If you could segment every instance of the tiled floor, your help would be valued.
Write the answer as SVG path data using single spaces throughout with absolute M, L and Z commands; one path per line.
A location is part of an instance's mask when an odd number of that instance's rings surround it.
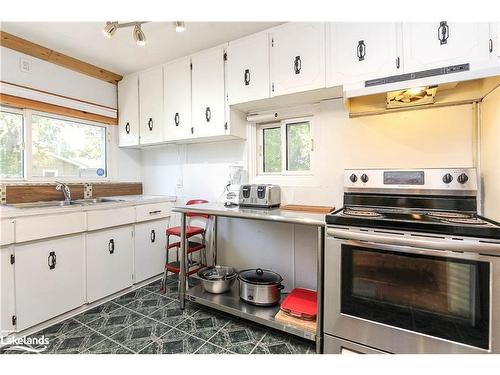
M 63 353 L 102 354 L 106 353 L 123 354 L 143 353 L 154 354 L 188 353 L 203 354 L 229 354 L 233 353 L 246 354 L 306 354 L 315 352 L 314 343 L 212 310 L 196 304 L 186 302 L 186 309 L 180 310 L 177 298 L 177 288 L 176 281 L 172 279 L 166 294 L 159 293 L 159 282 L 155 282 L 60 323 L 54 325 L 30 336 L 37 337 L 43 335 L 51 340 L 44 353 Z M 0 353 L 20 353 L 19 351 L 2 349 Z

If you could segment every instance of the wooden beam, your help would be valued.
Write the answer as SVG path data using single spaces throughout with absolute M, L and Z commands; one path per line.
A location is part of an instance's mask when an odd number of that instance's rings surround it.
M 6 94 L 0 93 L 0 104 L 20 108 L 25 108 L 50 113 L 65 116 L 112 125 L 118 125 L 118 119 L 91 113 L 79 110 L 42 102 L 24 98 Z
M 16 36 L 0 30 L 0 46 L 2 46 L 58 65 L 71 70 L 99 79 L 116 85 L 123 77 L 121 75 L 114 73 L 77 59 L 42 46 L 31 42 Z

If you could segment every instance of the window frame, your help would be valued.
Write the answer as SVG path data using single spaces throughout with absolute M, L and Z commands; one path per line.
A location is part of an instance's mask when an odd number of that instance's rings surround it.
M 313 125 L 313 121 L 312 117 L 302 117 L 298 118 L 286 119 L 276 122 L 256 125 L 257 137 L 256 164 L 257 162 L 256 177 L 273 176 L 314 176 L 314 160 L 313 156 L 314 150 Z M 287 125 L 309 122 L 310 150 L 309 148 L 310 159 L 309 170 L 305 171 L 292 171 L 288 170 L 288 150 Z M 281 164 L 282 168 L 281 172 L 264 172 L 264 129 L 275 128 L 279 127 L 281 131 Z
M 110 182 L 112 174 L 108 167 L 112 165 L 111 160 L 111 134 L 109 125 L 92 121 L 49 113 L 41 111 L 37 111 L 29 109 L 24 109 L 6 106 L 0 106 L 0 111 L 23 114 L 23 171 L 24 176 L 21 178 L 0 178 L 0 182 L 5 183 L 27 182 L 38 183 L 59 181 L 66 182 Z M 97 126 L 105 129 L 105 166 L 106 176 L 101 178 L 75 177 L 67 177 L 61 176 L 57 177 L 38 177 L 32 176 L 32 116 L 35 115 L 73 122 L 85 125 Z

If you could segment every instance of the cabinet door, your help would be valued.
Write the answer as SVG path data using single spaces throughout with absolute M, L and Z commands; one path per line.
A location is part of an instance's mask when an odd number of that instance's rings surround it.
M 274 96 L 316 89 L 325 87 L 325 27 L 324 23 L 289 23 L 274 29 L 271 33 L 271 69 L 272 95 Z
M 76 235 L 22 245 L 15 247 L 15 270 L 17 329 L 22 330 L 32 326 L 78 307 L 84 303 L 84 258 L 83 235 Z
M 168 226 L 169 220 L 165 219 L 141 223 L 135 226 L 134 247 L 134 277 L 135 283 L 139 282 L 162 273 L 164 269 L 166 257 L 166 236 L 165 232 Z
M 227 82 L 228 100 L 229 104 L 234 104 L 267 98 L 270 96 L 269 61 L 269 34 L 264 32 L 234 41 L 229 43 L 227 51 Z
M 165 128 L 165 136 L 166 140 L 175 140 L 188 138 L 190 133 L 191 123 L 191 77 L 190 58 L 188 57 L 166 64 L 164 68 L 165 118 L 166 127 Z
M 159 67 L 139 73 L 139 82 L 140 126 L 140 144 L 148 144 L 162 142 L 164 135 L 163 127 L 164 117 L 163 106 L 164 102 L 163 97 L 163 67 Z
M 404 62 L 405 72 L 412 72 L 458 64 L 471 63 L 471 71 L 478 65 L 476 63 L 487 62 L 489 58 L 489 27 L 488 23 L 453 22 L 444 21 L 439 22 L 425 23 L 403 23 L 403 32 Z
M 87 234 L 87 301 L 92 302 L 124 289 L 132 285 L 133 261 L 133 240 L 132 236 L 133 230 L 131 225 L 110 230 L 95 232 Z
M 224 74 L 224 51 L 223 47 L 218 47 L 203 51 L 192 56 L 192 129 L 193 127 L 192 137 L 219 135 L 225 134 L 225 97 Z
M 16 314 L 15 312 L 14 275 L 14 264 L 11 263 L 11 257 L 14 256 L 14 250 L 13 246 L 0 247 L 0 337 L 5 337 L 14 331 L 16 327 L 13 323 L 12 317 Z
M 118 91 L 119 137 L 119 146 L 134 146 L 139 144 L 139 90 L 138 75 L 132 75 L 123 78 L 118 84 Z
M 327 86 L 334 86 L 397 74 L 401 68 L 401 58 L 398 59 L 398 32 L 399 28 L 397 23 L 331 23 L 329 26 L 327 76 Z

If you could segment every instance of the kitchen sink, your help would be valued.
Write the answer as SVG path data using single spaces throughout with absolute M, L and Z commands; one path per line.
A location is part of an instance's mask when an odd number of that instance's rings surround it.
M 89 205 L 102 203 L 106 203 L 119 202 L 124 200 L 119 199 L 99 198 L 91 198 L 87 199 L 82 199 L 67 201 L 45 201 L 24 203 L 10 204 L 8 206 L 25 209 L 34 208 L 62 207 L 80 205 Z

